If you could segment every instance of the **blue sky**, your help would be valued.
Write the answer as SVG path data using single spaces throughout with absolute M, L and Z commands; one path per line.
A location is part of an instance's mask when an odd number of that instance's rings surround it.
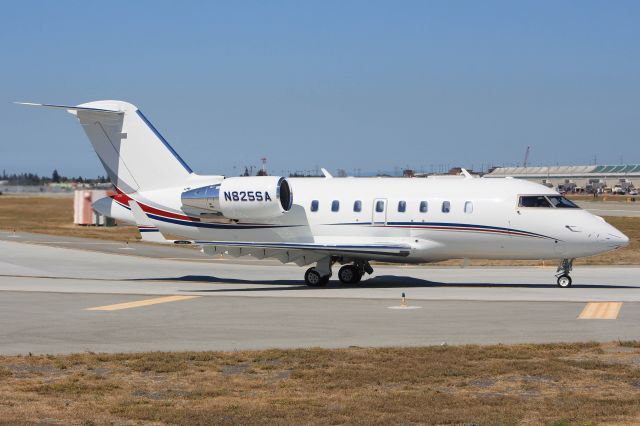
M 96 176 L 104 172 L 76 120 L 63 112 L 35 110 L 10 104 L 13 100 L 74 104 L 100 99 L 122 99 L 136 104 L 196 172 L 230 174 L 267 156 L 272 174 L 316 168 L 376 171 L 407 167 L 427 170 L 456 165 L 472 167 L 521 163 L 526 146 L 532 145 L 532 164 L 590 164 L 596 156 L 599 163 L 640 162 L 640 1 L 561 1 L 317 1 L 161 2 L 22 1 L 4 5 L 0 19 L 0 123 L 3 137 L 0 143 L 0 169 L 50 174 L 55 166 L 65 175 Z

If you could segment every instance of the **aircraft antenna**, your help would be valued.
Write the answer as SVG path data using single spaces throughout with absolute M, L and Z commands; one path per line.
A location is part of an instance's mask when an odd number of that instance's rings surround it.
M 527 146 L 525 152 L 523 163 L 523 167 L 527 167 L 530 151 L 530 146 Z

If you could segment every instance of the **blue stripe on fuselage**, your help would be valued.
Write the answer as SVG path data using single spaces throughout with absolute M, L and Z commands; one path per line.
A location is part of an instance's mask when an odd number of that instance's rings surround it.
M 302 225 L 287 225 L 255 224 L 248 225 L 238 224 L 225 224 L 209 223 L 186 221 L 161 216 L 149 213 L 146 213 L 148 217 L 157 220 L 170 223 L 187 226 L 203 228 L 220 229 L 262 229 L 279 228 L 296 227 Z

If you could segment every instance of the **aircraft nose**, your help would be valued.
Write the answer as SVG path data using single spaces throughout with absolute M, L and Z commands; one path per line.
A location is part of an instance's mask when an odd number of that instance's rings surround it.
M 620 232 L 619 233 L 621 241 L 621 245 L 624 247 L 628 246 L 630 242 L 629 238 L 624 234 Z
M 619 248 L 628 246 L 630 242 L 628 237 L 620 231 L 614 227 L 606 223 L 606 228 L 601 232 L 599 236 L 599 240 L 613 248 Z

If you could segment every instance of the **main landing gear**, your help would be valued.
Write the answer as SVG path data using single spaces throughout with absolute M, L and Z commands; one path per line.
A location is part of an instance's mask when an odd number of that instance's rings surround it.
M 359 282 L 362 278 L 362 274 L 355 265 L 344 265 L 339 269 L 338 273 L 338 277 L 341 283 L 346 284 L 354 284 Z
M 569 288 L 572 284 L 572 280 L 569 274 L 572 269 L 573 259 L 563 259 L 557 269 L 556 278 L 557 276 L 557 285 L 562 288 Z
M 305 273 L 304 279 L 306 284 L 311 287 L 318 287 L 325 286 L 328 282 L 331 276 L 330 275 L 321 276 L 317 269 L 314 267 L 308 269 Z
M 372 274 L 373 270 L 368 261 L 357 261 L 352 264 L 345 265 L 340 268 L 338 274 L 338 278 L 342 284 L 356 284 L 361 281 L 362 278 L 365 273 Z M 315 287 L 325 286 L 332 275 L 331 270 L 331 266 L 334 261 L 328 258 L 317 262 L 317 266 L 308 269 L 305 274 L 305 282 L 308 286 Z
M 338 278 L 342 284 L 356 284 L 361 281 L 362 278 L 365 273 L 370 274 L 374 272 L 368 261 L 357 261 L 350 265 L 345 265 L 341 267 L 338 273 Z

